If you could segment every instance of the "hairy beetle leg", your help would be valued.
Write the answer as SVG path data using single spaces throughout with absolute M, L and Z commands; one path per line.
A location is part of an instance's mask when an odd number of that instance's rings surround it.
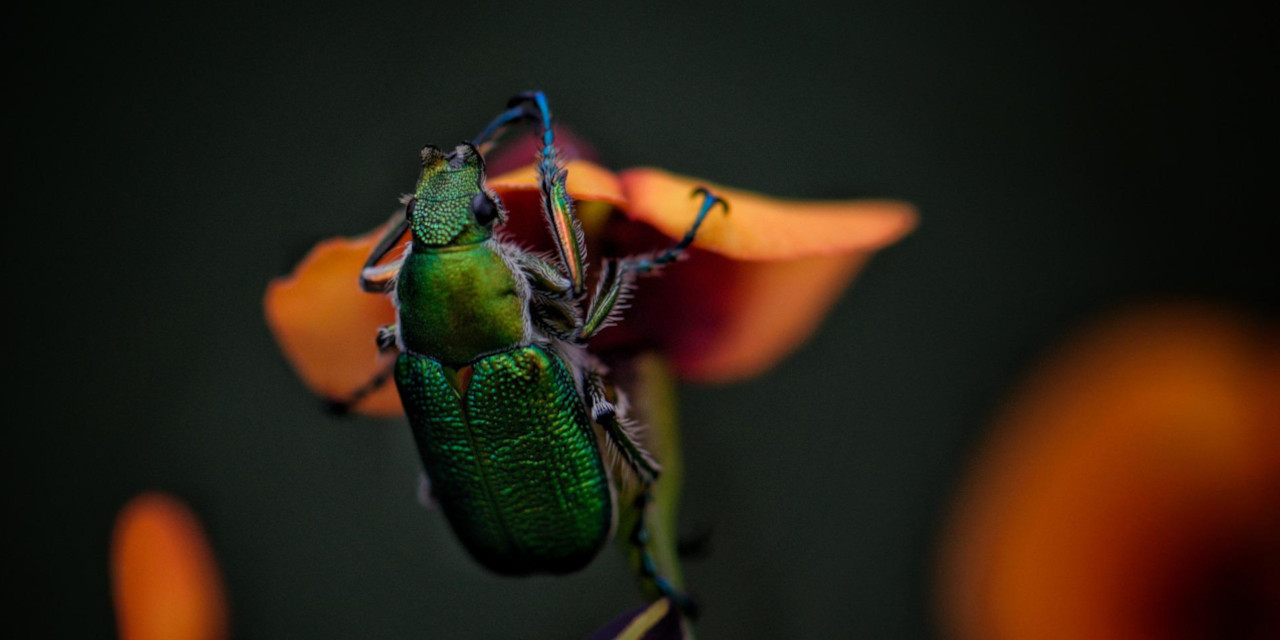
M 705 187 L 698 187 L 693 192 L 693 196 L 702 195 L 704 199 L 691 227 L 682 239 L 661 253 L 654 255 L 637 255 L 606 261 L 585 321 L 578 334 L 578 342 L 584 342 L 612 323 L 616 319 L 618 311 L 626 308 L 626 301 L 635 276 L 651 273 L 663 266 L 676 261 L 693 242 L 699 229 L 712 208 L 719 204 L 727 216 L 729 209 L 728 203 Z
M 567 174 L 559 162 L 559 152 L 555 144 L 552 116 L 545 94 L 540 91 L 528 91 L 517 94 L 510 99 L 505 110 L 486 126 L 472 141 L 472 145 L 483 155 L 506 127 L 519 122 L 533 120 L 539 128 L 541 147 L 537 168 L 543 212 L 554 240 L 560 272 L 571 284 L 574 297 L 582 293 L 585 280 L 585 247 L 581 229 L 574 216 L 572 202 L 566 187 Z
M 603 428 L 609 442 L 623 459 L 635 475 L 646 488 L 656 481 L 661 472 L 661 467 L 646 449 L 641 445 L 632 425 L 620 412 L 618 406 L 608 398 L 603 376 L 598 371 L 588 371 L 584 376 L 584 384 L 590 404 L 590 408 L 593 420 Z
M 398 329 L 396 323 L 378 328 L 377 335 L 375 341 L 380 353 L 398 351 L 397 342 Z
M 639 514 L 628 541 L 636 548 L 639 558 L 639 570 L 642 578 L 648 580 L 661 595 L 672 600 L 687 618 L 696 619 L 699 611 L 696 600 L 673 586 L 667 579 L 658 572 L 656 562 L 649 548 L 650 536 L 645 524 L 647 506 L 653 501 L 650 488 L 647 484 L 644 489 L 636 498 L 636 507 Z
M 622 268 L 619 260 L 605 260 L 598 283 L 584 322 L 578 331 L 577 340 L 583 343 L 605 328 L 612 325 L 627 306 L 626 302 L 629 296 L 632 279 L 629 273 Z

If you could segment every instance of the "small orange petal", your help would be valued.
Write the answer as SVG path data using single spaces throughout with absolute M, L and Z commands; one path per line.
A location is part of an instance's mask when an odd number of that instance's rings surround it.
M 698 179 L 675 175 L 659 169 L 639 168 L 623 171 L 619 176 L 628 204 L 625 211 L 628 217 L 651 225 L 670 238 L 681 238 L 690 228 L 700 201 L 690 196 L 696 187 L 707 186 L 728 202 L 731 212 L 724 216 L 717 210 L 710 213 L 698 233 L 694 246 L 739 260 L 783 260 L 874 251 L 898 240 L 915 226 L 917 217 L 913 207 L 905 202 L 889 200 L 811 201 L 779 199 L 745 191 L 714 185 Z
M 194 640 L 222 640 L 228 637 L 228 614 L 222 582 L 214 556 L 196 516 L 178 500 L 163 493 L 147 493 L 134 498 L 120 513 L 114 528 L 111 555 L 112 587 L 120 639 L 125 640 L 168 640 L 179 638 Z
M 327 399 L 340 400 L 348 398 L 389 366 L 392 357 L 379 354 L 375 341 L 378 328 L 395 322 L 393 305 L 386 296 L 366 293 L 359 289 L 358 280 L 362 267 L 384 231 L 380 228 L 359 238 L 334 238 L 322 242 L 312 249 L 290 276 L 273 280 L 266 290 L 264 306 L 268 323 L 286 357 L 307 386 L 315 393 Z M 352 407 L 355 412 L 380 416 L 402 415 L 403 411 L 394 384 L 385 384 Z
M 942 603 L 949 627 L 962 639 L 1017 640 L 1034 638 L 1157 639 L 1224 637 L 1271 637 L 1263 628 L 1275 631 L 1274 589 L 1280 584 L 1276 492 L 1280 469 L 1280 423 L 1263 409 L 1276 390 L 1262 387 L 1263 380 L 1275 381 L 1280 361 L 1266 361 L 1266 337 L 1247 321 L 1217 312 L 1177 307 L 1132 313 L 1085 333 L 1032 378 L 1003 416 L 963 495 L 943 554 Z
M 783 200 L 723 187 L 653 169 L 631 169 L 619 175 L 629 204 L 626 216 L 658 230 L 670 242 L 686 234 L 701 201 L 691 197 L 694 187 L 707 185 L 730 204 L 728 216 L 715 209 L 708 215 L 685 261 L 672 265 L 659 277 L 640 281 L 628 319 L 629 329 L 663 350 L 683 379 L 704 382 L 726 382 L 754 376 L 768 369 L 805 341 L 846 286 L 876 250 L 903 237 L 916 223 L 916 214 L 909 204 L 884 200 L 833 202 Z M 631 235 L 616 242 L 630 250 L 662 246 L 640 232 L 615 223 L 614 236 Z

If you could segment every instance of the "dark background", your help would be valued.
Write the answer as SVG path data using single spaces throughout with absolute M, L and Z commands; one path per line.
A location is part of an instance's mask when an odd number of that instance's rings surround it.
M 404 423 L 324 416 L 283 361 L 261 319 L 262 288 L 322 236 L 358 233 L 381 221 L 416 177 L 418 147 L 469 137 L 518 89 L 545 88 L 560 119 L 592 141 L 613 167 L 649 164 L 735 186 L 796 197 L 889 196 L 913 200 L 924 216 L 918 231 L 876 258 L 805 348 L 760 379 L 725 387 L 688 387 L 681 390 L 687 446 L 686 528 L 714 527 L 713 556 L 687 568 L 691 585 L 705 604 L 700 638 L 932 638 L 932 557 L 949 500 L 986 422 L 1018 377 L 1071 326 L 1136 300 L 1193 297 L 1268 313 L 1276 302 L 1275 203 L 1261 165 L 1276 141 L 1261 125 L 1275 114 L 1275 69 L 1260 17 L 1220 7 L 1208 15 L 1168 7 L 1022 7 L 1023 2 L 741 5 L 499 9 L 463 2 L 346 7 L 266 2 L 195 7 L 46 5 L 5 9 L 7 201 L 4 230 L 7 390 L 4 541 L 7 625 L 37 637 L 112 637 L 106 554 L 113 514 L 136 491 L 162 487 L 192 503 L 208 527 L 229 588 L 235 632 L 242 638 L 576 638 L 639 600 L 627 569 L 613 552 L 572 578 L 511 580 L 487 575 L 464 556 L 439 516 L 415 504 L 418 460 Z

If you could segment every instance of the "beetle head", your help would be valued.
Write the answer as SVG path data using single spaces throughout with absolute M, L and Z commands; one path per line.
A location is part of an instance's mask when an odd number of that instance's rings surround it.
M 491 236 L 493 224 L 506 218 L 499 198 L 485 186 L 485 164 L 479 152 L 470 143 L 463 143 L 447 154 L 434 146 L 426 146 L 421 153 L 423 169 L 414 193 L 407 202 L 406 213 L 415 244 L 425 246 L 439 246 L 458 245 L 482 241 Z

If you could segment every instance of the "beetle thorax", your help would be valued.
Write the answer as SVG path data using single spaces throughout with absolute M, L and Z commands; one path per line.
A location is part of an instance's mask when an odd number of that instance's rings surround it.
M 401 338 L 407 350 L 429 357 L 450 366 L 469 364 L 483 355 L 519 346 L 526 338 L 526 300 L 521 296 L 513 273 L 491 242 L 435 248 L 415 246 L 407 255 L 399 276 L 396 293 Z

